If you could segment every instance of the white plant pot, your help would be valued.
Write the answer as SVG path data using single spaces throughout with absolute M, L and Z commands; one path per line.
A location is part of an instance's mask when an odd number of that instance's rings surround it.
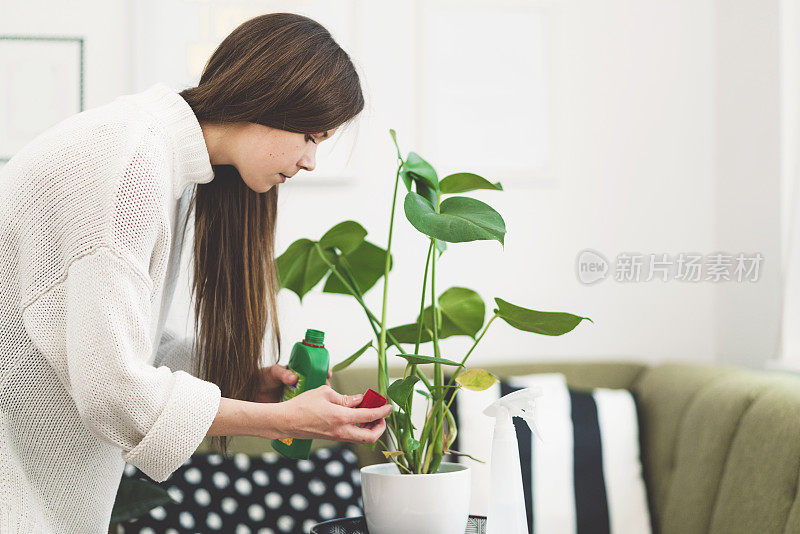
M 470 467 L 458 463 L 442 462 L 436 474 L 400 474 L 398 467 L 393 462 L 368 466 L 360 469 L 363 502 L 368 531 L 374 534 L 464 534 L 469 516 L 470 488 Z

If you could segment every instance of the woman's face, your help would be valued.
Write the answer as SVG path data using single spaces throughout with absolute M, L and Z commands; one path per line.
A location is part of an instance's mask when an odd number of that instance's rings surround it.
M 323 132 L 312 134 L 295 133 L 249 122 L 243 122 L 232 125 L 224 125 L 224 132 L 217 136 L 217 162 L 213 153 L 210 154 L 212 164 L 229 164 L 235 166 L 247 186 L 257 193 L 266 192 L 275 185 L 297 179 L 292 177 L 301 170 L 312 171 L 316 165 L 316 151 L 319 143 L 333 136 L 337 128 Z

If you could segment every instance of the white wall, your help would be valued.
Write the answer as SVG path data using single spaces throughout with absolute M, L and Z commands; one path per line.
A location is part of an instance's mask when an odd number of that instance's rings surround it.
M 716 247 L 730 252 L 759 251 L 763 254 L 762 277 L 758 283 L 718 284 L 715 299 L 716 321 L 716 354 L 721 361 L 762 368 L 776 353 L 779 339 L 781 246 L 781 144 L 780 2 L 776 0 L 717 1 L 716 120 Z
M 800 197 L 800 96 L 800 2 L 796 0 L 780 0 L 781 36 L 780 62 L 781 76 L 781 180 L 782 274 L 781 281 L 782 289 L 780 339 L 776 352 L 776 359 L 769 363 L 771 367 L 800 369 L 800 330 L 796 326 L 800 320 L 800 247 L 798 241 L 800 226 L 800 211 L 798 204 Z
M 131 34 L 129 24 L 129 3 L 124 1 L 88 0 L 75 1 L 33 0 L 0 0 L 0 35 L 68 36 L 85 38 L 85 61 L 86 65 L 85 96 L 87 109 L 101 105 L 128 91 L 131 85 Z
M 559 104 L 555 110 L 558 141 L 555 184 L 542 188 L 507 184 L 505 193 L 481 195 L 502 211 L 509 229 L 504 252 L 497 243 L 452 245 L 440 261 L 440 288 L 461 284 L 478 290 L 487 301 L 496 296 L 540 310 L 568 311 L 591 317 L 596 324 L 585 323 L 561 338 L 520 333 L 497 320 L 472 358 L 475 364 L 499 360 L 632 358 L 652 361 L 671 358 L 713 361 L 715 348 L 713 283 L 648 282 L 621 284 L 609 279 L 594 286 L 583 286 L 574 275 L 576 253 L 589 246 L 612 257 L 623 251 L 653 252 L 712 251 L 715 246 L 714 103 L 714 5 L 710 2 L 572 2 L 560 3 L 557 49 Z M 372 171 L 357 189 L 325 191 L 323 196 L 299 187 L 283 188 L 280 240 L 285 245 L 298 236 L 318 237 L 332 222 L 356 215 L 374 235 L 384 238 L 393 167 L 392 147 L 385 132 L 390 126 L 399 129 L 404 150 L 412 147 L 425 155 L 425 147 L 413 145 L 407 133 L 409 81 L 387 75 L 392 64 L 408 65 L 411 45 L 402 23 L 395 34 L 386 26 L 376 25 L 386 39 L 359 58 L 371 79 L 368 89 L 373 108 L 361 125 L 361 141 L 375 138 L 381 142 L 359 156 Z M 312 294 L 300 308 L 293 294 L 282 295 L 283 323 L 288 340 L 298 337 L 304 327 L 316 325 L 331 332 L 336 358 L 342 358 L 366 341 L 368 330 L 355 304 L 344 298 Z M 392 324 L 406 322 L 416 314 L 425 243 L 401 219 L 396 250 L 404 252 L 390 286 Z M 462 340 L 445 342 L 448 357 L 455 357 L 468 345 Z M 307 218 L 308 213 L 326 213 L 326 218 Z M 526 157 L 522 154 L 508 154 L 509 158 Z
M 777 48 L 779 21 L 776 2 L 689 0 L 567 0 L 542 4 L 552 16 L 552 165 L 548 180 L 504 180 L 506 192 L 479 195 L 502 213 L 509 228 L 504 250 L 497 243 L 453 244 L 440 261 L 439 289 L 459 284 L 478 290 L 489 304 L 494 296 L 538 310 L 567 311 L 593 318 L 565 336 L 551 337 L 522 333 L 497 320 L 472 358 L 473 364 L 503 361 L 624 358 L 654 362 L 670 358 L 709 362 L 719 359 L 759 366 L 772 352 L 776 334 L 777 265 L 780 257 L 778 237 L 779 138 Z M 329 227 L 342 219 L 355 218 L 371 232 L 368 238 L 384 245 L 388 226 L 388 205 L 394 173 L 394 150 L 387 129 L 397 129 L 402 149 L 428 154 L 416 117 L 425 88 L 417 79 L 414 25 L 420 11 L 418 3 L 355 0 L 354 25 L 347 33 L 348 48 L 361 73 L 368 106 L 353 132 L 355 139 L 332 140 L 352 181 L 304 180 L 303 172 L 281 190 L 279 229 L 280 250 L 299 237 L 317 238 Z M 16 0 L 0 19 L 0 33 L 84 33 L 92 37 L 87 42 L 88 103 L 90 107 L 161 80 L 173 83 L 184 79 L 187 65 L 176 65 L 174 81 L 162 61 L 149 64 L 133 33 L 146 22 L 148 8 L 170 29 L 166 16 L 182 17 L 176 2 L 61 2 Z M 576 254 L 589 247 L 612 259 L 619 253 L 760 252 L 767 256 L 762 281 L 752 285 L 668 282 L 619 283 L 611 278 L 590 287 L 575 278 Z M 282 332 L 288 347 L 309 327 L 326 330 L 333 361 L 343 359 L 368 339 L 370 331 L 356 303 L 347 297 L 311 293 L 301 307 L 294 293 L 280 293 Z M 395 234 L 395 269 L 390 282 L 390 324 L 405 323 L 416 317 L 426 243 L 405 220 L 400 209 Z M 169 324 L 187 330 L 191 309 L 186 274 L 173 302 Z M 197 47 L 205 46 L 233 23 L 187 17 L 175 23 L 207 32 Z M 467 341 L 449 339 L 443 344 L 447 357 L 459 358 Z M 238 2 L 250 9 L 274 9 L 290 2 Z M 519 35 L 519 49 L 496 52 L 524 56 L 526 35 Z M 379 312 L 379 286 L 367 298 L 374 311 Z M 212 19 L 230 15 L 221 4 L 213 4 Z M 502 155 L 510 137 L 486 149 Z M 507 152 L 509 160 L 527 157 L 525 153 Z M 440 176 L 463 169 L 439 167 Z M 452 131 L 453 136 L 470 136 L 470 131 Z M 330 11 L 331 21 L 342 14 Z

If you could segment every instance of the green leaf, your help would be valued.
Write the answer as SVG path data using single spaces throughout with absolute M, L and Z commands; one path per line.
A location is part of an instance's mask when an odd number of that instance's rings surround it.
M 406 187 L 407 191 L 411 192 L 413 182 L 412 178 L 405 173 L 401 172 L 401 177 Z
M 392 138 L 397 151 L 397 155 L 399 160 L 402 160 L 402 157 L 400 149 L 397 140 L 396 132 L 393 128 L 389 130 L 390 135 Z
M 411 409 L 411 405 L 413 398 L 413 394 L 409 397 L 408 404 L 404 413 L 399 414 L 404 420 L 406 425 L 406 429 L 416 430 L 414 429 L 418 428 L 414 425 L 410 415 Z M 413 432 L 409 431 L 407 435 L 411 438 L 413 438 Z
M 410 191 L 412 182 L 422 182 L 430 188 L 438 192 L 439 188 L 439 183 L 437 174 L 433 166 L 415 152 L 409 152 L 402 169 L 402 176 L 408 190 Z
M 336 248 L 346 255 L 355 251 L 362 243 L 368 231 L 360 224 L 352 220 L 348 220 L 340 223 L 328 230 L 318 242 L 323 249 Z
M 406 196 L 404 203 L 404 210 L 407 218 L 414 227 L 425 235 L 445 241 L 454 243 L 481 240 L 498 240 L 502 245 L 506 231 L 504 222 L 500 214 L 488 205 L 478 200 L 467 197 L 451 197 L 444 200 L 440 206 L 440 213 L 436 213 L 431 202 L 414 192 L 409 192 Z
M 415 344 L 417 339 L 418 327 L 418 323 L 412 323 L 391 328 L 387 331 L 390 333 L 396 338 L 399 343 L 411 344 Z M 432 341 L 430 336 L 423 327 L 421 335 L 421 343 Z
M 410 354 L 398 353 L 397 355 L 407 360 L 411 364 L 420 364 L 439 363 L 445 365 L 459 366 L 459 363 L 451 360 L 429 356 L 423 355 Z
M 486 179 L 474 173 L 463 172 L 449 175 L 440 181 L 440 189 L 442 194 L 452 194 L 484 189 L 487 190 L 503 190 L 502 185 L 498 182 L 493 183 Z
M 450 320 L 460 331 L 468 334 L 474 337 L 483 325 L 485 317 L 485 306 L 484 302 L 478 293 L 473 290 L 462 287 L 454 286 L 443 292 L 438 298 L 438 304 L 444 316 Z
M 175 502 L 165 489 L 157 485 L 143 480 L 132 478 L 123 478 L 120 483 L 113 508 L 110 522 L 115 523 L 126 522 L 138 518 L 156 507 Z
M 412 452 L 418 449 L 420 445 L 420 442 L 412 437 L 409 437 L 406 442 L 404 447 L 407 452 Z
M 440 312 L 439 339 L 443 339 L 451 336 L 464 335 L 474 338 L 483 326 L 485 318 L 485 305 L 479 294 L 471 289 L 460 287 L 451 287 L 440 295 L 438 299 L 438 304 Z M 400 343 L 411 344 L 417 343 L 418 322 L 394 327 L 389 330 Z M 423 312 L 424 323 L 420 342 L 425 343 L 431 341 L 431 337 L 428 331 L 432 331 L 433 327 L 431 308 L 429 305 Z
M 446 452 L 447 453 L 452 454 L 456 456 L 464 456 L 469 458 L 477 462 L 484 463 L 486 463 L 486 461 L 478 459 L 474 457 L 467 453 L 457 451 L 448 448 Z
M 412 375 L 402 379 L 397 379 L 388 387 L 387 392 L 391 400 L 407 411 L 409 401 L 411 397 L 415 383 L 420 380 L 418 376 Z
M 372 341 L 370 341 L 362 347 L 352 355 L 343 361 L 335 365 L 332 369 L 333 373 L 340 371 L 346 368 L 358 359 L 368 348 L 372 347 Z
M 589 318 L 579 316 L 564 312 L 541 312 L 513 305 L 499 298 L 494 298 L 499 308 L 494 312 L 511 326 L 520 330 L 546 335 L 555 336 L 561 335 L 574 329 L 584 319 L 594 322 Z
M 418 194 L 426 199 L 430 202 L 432 206 L 436 206 L 438 203 L 438 192 L 424 183 L 420 181 L 415 181 L 415 189 Z
M 364 293 L 371 289 L 384 274 L 386 255 L 385 250 L 367 241 L 363 241 L 360 246 L 351 253 L 346 255 L 332 258 L 332 263 L 338 267 L 344 262 L 352 272 L 359 290 Z M 332 274 L 325 283 L 323 291 L 327 293 L 333 293 L 350 294 L 337 276 Z M 340 273 L 344 274 L 343 270 L 339 269 Z M 392 265 L 390 259 L 390 271 Z
M 425 397 L 429 399 L 433 399 L 432 398 L 431 394 L 427 391 L 420 389 L 416 389 L 416 392 L 421 394 Z
M 437 300 L 443 316 L 442 330 L 449 335 L 468 335 L 474 338 L 483 326 L 485 315 L 485 306 L 484 302 L 478 293 L 470 289 L 462 287 L 451 287 L 441 294 Z
M 499 380 L 494 375 L 483 369 L 471 369 L 466 371 L 465 371 L 456 376 L 455 381 L 463 387 L 473 391 L 482 391 L 487 389 Z
M 277 258 L 276 263 L 278 271 L 278 276 L 281 287 L 288 289 L 296 293 L 300 299 L 322 280 L 329 270 L 328 266 L 324 262 L 315 248 L 315 242 L 304 238 L 292 243 L 282 255 Z M 331 252 L 325 251 L 326 257 L 331 261 L 335 258 Z
M 439 253 L 439 256 L 444 253 L 447 247 L 447 243 L 439 239 L 435 239 L 435 247 Z

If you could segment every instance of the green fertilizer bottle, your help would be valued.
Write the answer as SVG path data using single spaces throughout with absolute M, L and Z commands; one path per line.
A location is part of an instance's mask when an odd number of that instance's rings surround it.
M 312 329 L 308 329 L 302 342 L 295 343 L 291 353 L 288 368 L 298 376 L 298 381 L 295 386 L 285 386 L 282 401 L 286 401 L 303 392 L 326 384 L 329 365 L 329 355 L 324 346 L 324 332 Z M 312 439 L 283 438 L 281 439 L 273 439 L 271 443 L 275 450 L 286 457 L 296 459 L 309 459 Z

